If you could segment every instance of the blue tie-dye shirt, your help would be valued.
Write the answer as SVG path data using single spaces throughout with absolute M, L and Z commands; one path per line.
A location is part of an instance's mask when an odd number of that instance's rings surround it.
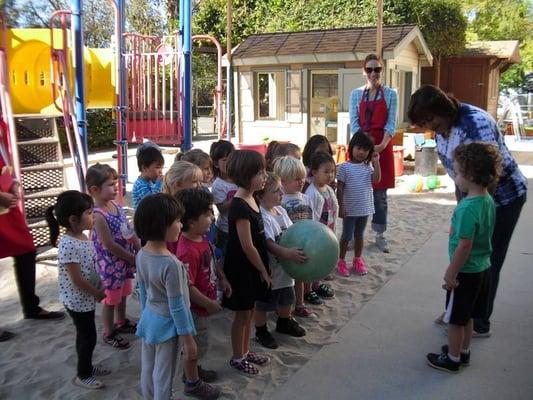
M 497 206 L 501 206 L 509 204 L 527 192 L 527 180 L 521 172 L 506 145 L 503 136 L 500 132 L 494 119 L 485 111 L 469 104 L 461 103 L 457 119 L 451 129 L 450 136 L 446 138 L 439 134 L 436 135 L 437 149 L 441 161 L 451 178 L 455 178 L 455 173 L 453 167 L 453 154 L 456 147 L 462 143 L 479 142 L 489 143 L 498 147 L 502 158 L 502 171 L 494 197 Z

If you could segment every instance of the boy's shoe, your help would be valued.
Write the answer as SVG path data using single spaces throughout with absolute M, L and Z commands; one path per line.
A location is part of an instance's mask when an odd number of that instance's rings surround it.
M 346 261 L 343 259 L 339 259 L 337 263 L 337 271 L 339 275 L 346 277 L 350 276 L 350 273 L 346 264 Z
M 100 389 L 105 387 L 104 383 L 102 381 L 98 380 L 93 376 L 83 379 L 78 378 L 80 377 L 76 377 L 73 381 L 74 384 L 80 387 L 93 390 Z
M 263 346 L 270 349 L 277 349 L 278 345 L 275 339 L 271 334 L 265 326 L 265 329 L 259 330 L 256 329 L 256 335 L 255 337 L 257 342 L 261 344 Z
M 306 318 L 311 316 L 312 315 L 312 311 L 308 309 L 305 305 L 298 305 L 295 307 L 294 314 L 296 316 Z
M 255 376 L 259 375 L 259 371 L 253 364 L 249 362 L 245 359 L 240 360 L 231 358 L 229 362 L 230 366 L 236 370 L 240 373 L 246 376 Z
M 96 366 L 93 366 L 92 371 L 92 375 L 95 376 L 105 376 L 111 374 L 111 370 L 108 369 L 100 365 Z
M 368 272 L 366 265 L 362 257 L 354 257 L 353 262 L 353 266 L 355 270 L 356 273 L 360 275 L 366 275 Z
M 133 322 L 128 319 L 125 319 L 123 324 L 119 326 L 115 324 L 115 328 L 116 332 L 120 333 L 129 334 L 136 334 L 137 324 Z
M 471 352 L 467 353 L 460 352 L 460 362 L 462 366 L 468 366 L 470 361 L 470 353 Z M 448 354 L 448 350 L 449 348 L 447 344 L 446 344 L 442 346 L 441 349 L 443 353 Z
M 321 283 L 314 291 L 319 297 L 327 299 L 330 299 L 334 297 L 335 293 L 331 286 L 325 283 Z
M 306 335 L 306 330 L 298 324 L 296 320 L 292 318 L 277 318 L 276 331 L 280 333 L 289 335 L 295 337 L 302 337 Z
M 376 244 L 379 249 L 383 252 L 385 253 L 389 253 L 389 246 L 387 241 L 383 234 L 376 234 Z
M 461 362 L 452 361 L 449 357 L 447 353 L 435 354 L 437 353 L 427 353 L 427 361 L 428 365 L 436 369 L 451 373 L 457 373 L 461 365 Z
M 321 305 L 325 303 L 323 302 L 315 291 L 312 290 L 304 294 L 304 299 L 307 303 L 315 305 Z
M 220 395 L 220 390 L 216 387 L 209 384 L 200 379 L 199 379 L 197 383 L 193 385 L 186 384 L 184 390 L 184 395 L 192 397 L 199 399 L 206 400 L 212 400 L 217 399 Z
M 472 334 L 472 338 L 488 338 L 490 337 L 492 333 L 490 330 L 484 331 L 485 332 L 473 330 Z
M 103 335 L 103 342 L 111 346 L 120 350 L 128 349 L 130 347 L 130 343 L 125 339 L 120 336 L 117 331 L 113 331 L 110 336 Z
M 197 366 L 198 374 L 199 378 L 203 381 L 209 383 L 216 381 L 218 377 L 216 372 L 212 370 L 203 369 L 200 365 Z

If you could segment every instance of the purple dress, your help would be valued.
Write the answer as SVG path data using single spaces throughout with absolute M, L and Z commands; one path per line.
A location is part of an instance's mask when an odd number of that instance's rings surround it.
M 135 266 L 124 260 L 115 256 L 103 246 L 103 244 L 98 237 L 96 230 L 91 231 L 91 239 L 93 243 L 96 255 L 96 261 L 101 281 L 104 289 L 109 290 L 114 290 L 122 288 L 126 280 L 134 278 Z M 112 202 L 116 209 L 116 215 L 110 213 L 106 210 L 101 208 L 95 208 L 94 212 L 101 215 L 106 221 L 111 235 L 116 243 L 128 251 L 134 254 L 134 247 L 126 238 L 131 229 L 126 217 L 120 205 L 114 202 Z

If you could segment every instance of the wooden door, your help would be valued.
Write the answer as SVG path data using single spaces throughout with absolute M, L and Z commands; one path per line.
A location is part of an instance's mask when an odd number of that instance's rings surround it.
M 446 91 L 450 93 L 460 101 L 467 103 L 486 109 L 487 104 L 487 100 L 485 95 L 486 91 L 486 76 L 485 65 L 473 63 L 448 64 L 448 80 L 446 86 Z

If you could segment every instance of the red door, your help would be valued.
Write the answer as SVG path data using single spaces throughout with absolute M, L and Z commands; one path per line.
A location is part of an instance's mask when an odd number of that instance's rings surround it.
M 487 89 L 485 86 L 485 66 L 482 64 L 467 64 L 448 64 L 448 73 L 447 92 L 453 94 L 459 101 L 467 103 L 486 109 L 487 103 L 486 105 L 487 100 L 484 94 Z

